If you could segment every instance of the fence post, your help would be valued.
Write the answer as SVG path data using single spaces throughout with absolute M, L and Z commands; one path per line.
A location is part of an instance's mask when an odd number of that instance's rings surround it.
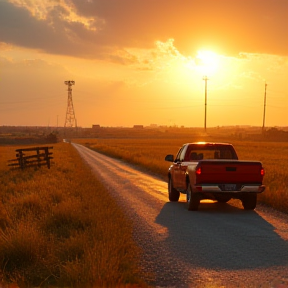
M 19 164 L 22 170 L 23 169 L 25 168 L 25 159 L 23 157 L 23 152 L 20 148 L 19 153 Z
M 49 147 L 45 147 L 44 150 L 45 148 L 45 156 L 48 169 L 50 169 L 50 164 L 49 151 Z
M 40 154 L 39 147 L 36 148 L 37 152 L 37 162 L 38 160 L 37 164 L 38 162 L 38 167 L 41 167 L 41 163 Z

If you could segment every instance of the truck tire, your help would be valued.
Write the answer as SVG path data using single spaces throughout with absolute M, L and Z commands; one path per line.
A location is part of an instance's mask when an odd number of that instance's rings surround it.
M 170 176 L 169 178 L 168 187 L 168 193 L 169 201 L 173 202 L 177 202 L 178 201 L 180 196 L 180 192 L 176 190 L 173 186 L 172 180 Z
M 257 195 L 256 193 L 252 193 L 248 195 L 245 195 L 242 199 L 242 204 L 245 210 L 254 210 L 256 208 L 257 200 Z
M 200 203 L 200 198 L 198 194 L 194 193 L 192 193 L 191 188 L 191 186 L 189 182 L 188 181 L 187 188 L 187 202 L 188 210 L 191 211 L 197 211 Z

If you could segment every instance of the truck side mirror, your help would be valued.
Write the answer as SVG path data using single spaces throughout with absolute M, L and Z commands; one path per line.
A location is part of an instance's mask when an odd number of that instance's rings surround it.
M 168 154 L 170 155 L 166 155 L 165 160 L 166 161 L 170 162 L 174 162 L 174 155 Z

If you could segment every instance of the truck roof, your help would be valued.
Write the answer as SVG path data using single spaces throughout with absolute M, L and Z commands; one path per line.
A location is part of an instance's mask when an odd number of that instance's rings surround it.
M 189 145 L 193 145 L 191 144 L 195 145 L 212 146 L 217 145 L 217 146 L 221 145 L 226 146 L 230 145 L 228 146 L 233 146 L 233 145 L 229 143 L 219 142 L 190 142 L 192 143 L 187 143 L 182 146 Z

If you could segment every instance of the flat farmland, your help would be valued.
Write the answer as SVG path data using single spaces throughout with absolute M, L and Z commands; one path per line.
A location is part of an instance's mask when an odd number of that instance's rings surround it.
M 288 199 L 287 184 L 288 143 L 274 142 L 236 141 L 227 137 L 205 137 L 174 134 L 164 135 L 143 135 L 138 132 L 118 135 L 112 133 L 105 137 L 72 139 L 72 142 L 78 143 L 90 148 L 80 147 L 88 151 L 85 162 L 76 150 L 76 144 L 58 143 L 53 145 L 53 163 L 50 170 L 45 167 L 20 170 L 11 170 L 7 165 L 7 161 L 15 157 L 15 149 L 24 147 L 8 146 L 0 147 L 0 194 L 1 198 L 0 225 L 0 285 L 12 283 L 29 287 L 84 287 L 89 283 L 94 287 L 147 287 L 145 283 L 151 285 L 160 286 L 179 279 L 184 283 L 188 282 L 195 283 L 201 278 L 201 287 L 224 287 L 225 282 L 234 285 L 226 287 L 247 287 L 239 285 L 248 274 L 255 278 L 255 283 L 248 287 L 264 287 L 256 283 L 282 283 L 282 275 L 287 275 L 285 246 L 275 233 L 284 232 L 283 240 L 287 239 L 287 222 L 270 211 L 280 210 L 287 213 Z M 166 182 L 154 180 L 158 177 L 166 180 L 169 163 L 164 161 L 165 154 L 175 154 L 184 142 L 204 141 L 229 142 L 234 145 L 241 160 L 261 160 L 266 170 L 265 183 L 267 190 L 259 197 L 259 201 L 276 209 L 269 209 L 262 205 L 256 212 L 244 214 L 237 207 L 237 203 L 223 207 L 203 204 L 202 213 L 189 213 L 190 217 L 194 217 L 194 225 L 187 227 L 185 220 L 188 212 L 183 206 L 183 201 L 172 206 L 168 201 Z M 242 216 L 250 218 L 238 232 L 242 235 L 237 238 L 239 251 L 252 251 L 254 262 L 247 256 L 241 256 L 238 264 L 234 260 L 234 247 L 222 246 L 222 235 L 227 240 L 226 232 L 230 225 L 226 220 L 229 211 L 229 221 L 238 221 L 238 209 Z M 186 233 L 188 228 L 194 236 L 197 231 L 200 248 L 198 257 L 191 257 L 196 253 L 187 242 L 183 243 L 184 250 L 179 254 L 180 249 L 173 250 L 174 244 L 185 240 L 176 238 Z M 246 245 L 255 234 L 262 236 L 262 246 L 255 243 L 252 248 Z M 208 225 L 215 229 L 212 237 L 205 237 L 207 232 L 197 229 Z M 219 261 L 211 266 L 219 251 L 223 251 L 227 261 Z M 122 160 L 122 162 L 97 154 L 92 157 L 91 149 Z M 189 280 L 183 270 L 182 259 L 189 261 L 191 267 L 187 270 Z M 204 247 L 218 246 L 216 254 L 207 253 Z M 261 254 L 261 247 L 271 245 L 270 253 Z M 172 214 L 180 216 L 179 222 L 167 221 Z M 87 158 L 100 172 L 95 174 L 88 165 Z M 140 168 L 134 173 L 126 163 L 136 165 Z M 178 268 L 169 267 L 169 263 L 177 258 Z M 270 263 L 268 274 L 259 263 Z M 214 225 L 215 214 L 223 220 Z M 191 255 L 187 258 L 186 246 L 191 248 Z M 202 254 L 212 256 L 207 260 L 200 258 Z M 250 267 L 252 262 L 252 269 L 241 272 L 243 267 Z M 235 243 L 234 234 L 230 233 L 231 243 Z M 128 202 L 117 199 L 125 195 Z M 235 264 L 231 269 L 230 260 Z M 208 242 L 203 246 L 203 238 Z M 209 243 L 209 239 L 213 239 L 213 245 Z M 276 228 L 270 231 L 270 225 Z M 162 270 L 167 272 L 163 277 Z M 146 172 L 141 174 L 138 170 Z
M 167 154 L 176 154 L 179 148 L 185 143 L 197 141 L 230 142 L 235 148 L 240 160 L 257 160 L 262 162 L 265 169 L 266 174 L 264 178 L 264 182 L 266 189 L 258 198 L 260 203 L 268 205 L 278 210 L 286 212 L 288 208 L 288 143 L 284 142 L 269 142 L 241 141 L 219 136 L 207 139 L 207 137 L 199 136 L 170 135 L 166 139 L 164 135 L 161 137 L 133 137 L 133 135 L 127 135 L 127 137 L 109 138 L 79 139 L 74 139 L 73 141 L 109 156 L 117 158 L 129 163 L 136 164 L 146 171 L 157 175 L 164 179 L 167 179 L 167 170 L 170 163 L 163 161 Z

